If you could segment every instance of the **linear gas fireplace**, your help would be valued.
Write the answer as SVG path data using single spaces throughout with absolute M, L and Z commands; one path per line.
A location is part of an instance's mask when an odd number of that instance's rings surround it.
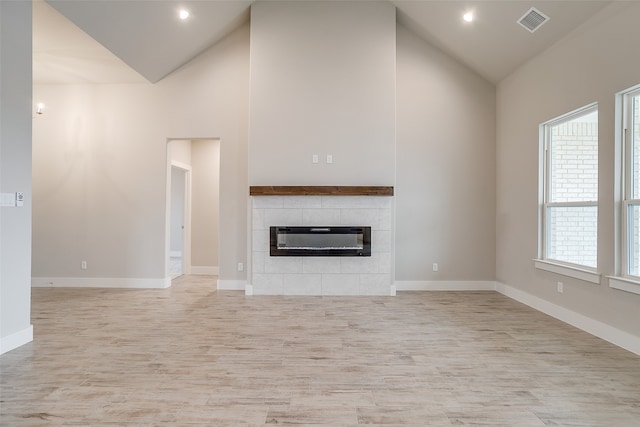
M 251 200 L 251 271 L 245 291 L 249 295 L 395 295 L 392 278 L 393 228 L 393 187 L 252 187 L 250 188 Z
M 270 256 L 371 256 L 371 227 L 366 226 L 270 226 Z

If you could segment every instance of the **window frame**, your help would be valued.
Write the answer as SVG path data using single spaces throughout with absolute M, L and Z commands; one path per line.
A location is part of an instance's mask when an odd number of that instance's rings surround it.
M 632 253 L 630 246 L 629 209 L 630 206 L 640 206 L 640 199 L 633 199 L 633 138 L 629 135 L 632 130 L 633 122 L 633 98 L 640 95 L 640 85 L 638 85 L 620 93 L 620 101 L 619 105 L 621 109 L 620 114 L 619 129 L 621 141 L 622 156 L 621 165 L 622 174 L 621 183 L 621 216 L 620 229 L 619 233 L 621 245 L 620 273 L 623 278 L 633 281 L 640 282 L 640 276 L 635 276 L 630 273 L 630 260 Z
M 558 207 L 594 207 L 599 210 L 599 193 L 595 200 L 563 202 L 550 202 L 552 180 L 551 173 L 551 150 L 550 144 L 552 128 L 575 119 L 598 111 L 598 103 L 594 102 L 550 120 L 540 124 L 539 129 L 540 148 L 539 163 L 539 216 L 538 259 L 534 260 L 536 268 L 576 278 L 594 283 L 600 283 L 600 275 L 597 268 L 599 258 L 597 253 L 596 258 L 596 267 L 559 260 L 548 256 L 549 232 L 548 222 L 549 208 Z M 596 246 L 599 234 L 596 230 Z

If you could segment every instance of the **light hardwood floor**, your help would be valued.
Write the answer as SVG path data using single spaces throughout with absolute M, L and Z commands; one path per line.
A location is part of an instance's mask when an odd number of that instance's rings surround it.
M 167 290 L 33 289 L 32 321 L 35 329 L 35 341 L 1 356 L 0 426 L 62 426 L 159 425 L 245 426 L 281 424 L 348 426 L 359 424 L 434 426 L 469 425 L 508 426 L 640 426 L 640 357 L 616 347 L 493 292 L 404 292 L 395 297 L 245 297 L 240 291 L 215 291 L 215 278 L 191 276 L 177 279 Z

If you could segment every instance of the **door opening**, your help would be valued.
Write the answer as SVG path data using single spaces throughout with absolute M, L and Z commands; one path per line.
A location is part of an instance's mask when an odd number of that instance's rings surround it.
M 165 278 L 172 279 L 182 274 L 211 275 L 218 276 L 219 223 L 220 139 L 169 139 L 167 146 L 167 186 L 166 225 L 166 259 Z

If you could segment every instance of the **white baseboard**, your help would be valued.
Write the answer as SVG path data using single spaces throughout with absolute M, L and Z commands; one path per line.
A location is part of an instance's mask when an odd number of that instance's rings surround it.
M 146 289 L 151 288 L 156 289 L 167 288 L 171 286 L 171 277 L 154 279 L 148 278 L 96 278 L 90 277 L 86 278 L 72 277 L 32 277 L 31 284 L 32 287 L 67 287 L 90 288 L 133 288 Z
M 247 284 L 246 280 L 225 280 L 217 279 L 217 290 L 239 290 L 244 291 Z
M 217 266 L 191 266 L 190 269 L 190 274 L 195 275 L 219 275 L 219 267 Z
M 493 281 L 395 281 L 394 285 L 398 292 L 403 291 L 495 291 L 496 287 L 496 283 Z
M 254 285 L 248 284 L 245 287 L 245 294 L 246 296 L 250 296 L 254 295 L 253 286 Z
M 508 297 L 573 326 L 611 343 L 636 354 L 640 355 L 640 337 L 628 333 L 606 324 L 570 310 L 510 286 L 500 283 L 496 283 L 496 290 L 500 293 Z
M 0 338 L 0 355 L 10 351 L 23 345 L 33 341 L 33 325 L 28 325 L 30 326 L 22 330 L 9 335 L 5 337 Z

